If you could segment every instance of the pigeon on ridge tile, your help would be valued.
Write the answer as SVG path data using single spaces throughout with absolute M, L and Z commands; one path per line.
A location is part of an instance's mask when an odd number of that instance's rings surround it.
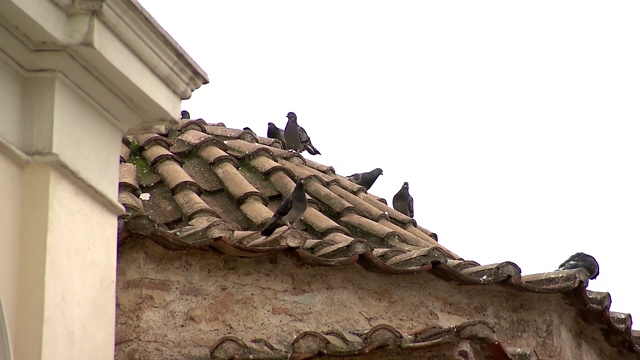
M 303 215 L 306 210 L 308 205 L 304 188 L 304 178 L 297 179 L 296 185 L 291 195 L 282 201 L 272 217 L 261 231 L 261 235 L 266 236 L 270 236 L 279 227 L 284 224 L 291 228 L 295 228 L 295 224 Z
M 565 270 L 583 268 L 588 272 L 590 279 L 595 279 L 599 274 L 599 264 L 593 256 L 580 252 L 578 252 L 570 257 L 561 264 L 558 268 L 558 270 Z
M 182 110 L 181 113 L 181 119 L 184 120 L 188 120 L 190 119 L 190 115 L 188 111 L 184 110 Z
M 285 150 L 287 149 L 287 146 L 285 141 L 284 134 L 283 130 L 277 127 L 274 123 L 270 122 L 268 124 L 267 137 L 272 139 L 276 139 L 280 141 L 283 145 Z
M 383 170 L 379 167 L 368 172 L 360 173 L 353 174 L 347 177 L 347 179 L 359 185 L 365 187 L 368 191 L 380 175 L 383 175 Z
M 412 218 L 414 217 L 413 199 L 409 193 L 409 186 L 408 182 L 404 182 L 400 190 L 394 195 L 392 203 L 393 203 L 393 208 L 398 211 Z
M 303 127 L 299 126 L 299 135 L 300 141 L 304 148 L 310 155 L 321 155 L 321 154 L 318 149 L 314 147 L 307 133 Z
M 289 112 L 287 115 L 288 121 L 286 126 L 284 130 L 284 137 L 288 148 L 293 149 L 294 151 L 299 153 L 305 149 L 300 139 L 299 128 L 297 121 L 297 117 L 295 113 Z

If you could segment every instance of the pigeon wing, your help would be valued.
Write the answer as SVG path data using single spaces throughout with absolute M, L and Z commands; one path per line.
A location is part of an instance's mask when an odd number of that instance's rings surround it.
M 408 203 L 408 208 L 411 219 L 412 218 L 414 217 L 414 204 L 412 196 L 409 196 Z
M 286 216 L 290 212 L 292 208 L 292 198 L 293 197 L 289 196 L 279 205 L 271 219 L 266 224 L 261 232 L 261 235 L 266 236 L 270 236 L 282 223 L 282 217 Z

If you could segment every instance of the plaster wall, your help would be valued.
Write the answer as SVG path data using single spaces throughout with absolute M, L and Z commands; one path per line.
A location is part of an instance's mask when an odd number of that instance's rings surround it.
M 508 346 L 534 348 L 541 358 L 556 360 L 628 359 L 632 357 L 609 346 L 599 333 L 591 333 L 576 315 L 574 309 L 564 303 L 559 294 L 542 294 L 522 293 L 495 285 L 479 286 L 461 286 L 443 281 L 428 273 L 398 276 L 371 273 L 356 265 L 337 267 L 311 267 L 283 254 L 269 255 L 250 259 L 224 255 L 217 252 L 200 250 L 170 251 L 149 240 L 133 239 L 120 246 L 118 265 L 116 359 L 208 359 L 208 348 L 219 338 L 229 335 L 240 337 L 247 342 L 256 338 L 263 338 L 275 344 L 288 344 L 302 331 L 349 330 L 367 330 L 378 324 L 389 324 L 407 333 L 431 325 L 452 326 L 471 319 L 486 320 L 496 327 L 498 339 Z
M 19 243 L 20 234 L 21 182 L 22 168 L 10 157 L 0 150 L 0 199 L 2 199 L 2 206 L 0 206 L 0 294 L 5 311 L 6 320 L 9 332 L 9 339 L 13 343 L 15 339 L 16 316 L 18 271 Z
M 20 251 L 19 296 L 21 300 L 17 307 L 17 317 L 18 327 L 14 352 L 19 359 L 113 359 L 114 334 L 104 330 L 114 327 L 115 311 L 113 305 L 115 294 L 115 283 L 117 218 L 90 194 L 77 185 L 77 180 L 47 164 L 31 164 L 25 170 Z
M 54 170 L 51 179 L 51 190 L 49 230 L 49 239 L 47 247 L 45 286 L 47 299 L 44 310 L 45 326 L 43 337 L 43 353 L 49 359 L 113 359 L 114 334 L 103 330 L 113 328 L 115 320 L 115 280 L 113 276 L 116 270 L 117 218 L 107 209 L 82 190 L 67 177 Z
M 117 199 L 119 168 L 119 155 L 122 133 L 98 110 L 98 105 L 94 103 L 77 88 L 61 78 L 57 78 L 54 85 L 55 93 L 55 102 L 53 113 L 55 120 L 53 128 L 53 152 L 66 162 L 72 166 L 96 188 L 112 199 Z
M 1 92 L 0 101 L 0 107 L 2 110 L 2 119 L 0 122 L 0 137 L 13 144 L 19 144 L 21 137 L 21 115 L 23 79 L 16 71 L 5 62 L 0 55 L 0 82 L 4 91 Z

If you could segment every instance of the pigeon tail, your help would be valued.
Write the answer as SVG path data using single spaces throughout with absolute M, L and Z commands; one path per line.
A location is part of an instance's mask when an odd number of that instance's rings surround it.
M 305 145 L 305 148 L 309 154 L 314 155 L 321 155 L 320 151 L 316 148 L 310 143 Z
M 280 218 L 271 218 L 267 223 L 261 232 L 261 235 L 265 236 L 269 236 L 273 234 L 278 227 L 280 227 L 279 221 L 280 223 Z

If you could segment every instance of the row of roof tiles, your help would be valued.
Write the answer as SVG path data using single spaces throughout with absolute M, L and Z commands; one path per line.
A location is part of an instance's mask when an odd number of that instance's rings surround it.
M 413 357 L 418 356 L 422 359 L 436 359 L 441 360 L 452 359 L 489 358 L 497 360 L 538 360 L 537 352 L 530 349 L 508 349 L 496 339 L 495 331 L 489 323 L 477 319 L 450 327 L 431 326 L 406 335 L 390 325 L 378 325 L 367 331 L 329 331 L 321 332 L 309 331 L 301 333 L 285 347 L 278 347 L 263 339 L 254 339 L 248 344 L 236 337 L 225 337 L 218 340 L 210 349 L 211 359 L 304 359 L 340 357 L 348 356 L 352 358 L 377 353 L 380 357 L 386 359 Z
M 609 313 L 610 299 L 608 293 L 587 292 L 588 276 L 583 270 L 555 272 L 523 276 L 518 266 L 510 262 L 481 266 L 476 262 L 463 259 L 437 242 L 437 235 L 387 205 L 385 200 L 368 193 L 364 188 L 335 173 L 334 169 L 285 150 L 278 140 L 259 137 L 249 129 L 239 130 L 226 128 L 223 124 L 210 125 L 199 119 L 186 121 L 162 134 L 148 134 L 125 137 L 121 146 L 119 199 L 128 212 L 119 221 L 119 241 L 125 241 L 132 236 L 143 235 L 170 249 L 194 247 L 216 249 L 227 254 L 248 257 L 283 251 L 292 252 L 307 264 L 333 266 L 357 264 L 370 271 L 393 274 L 410 274 L 428 271 L 443 279 L 464 284 L 501 284 L 521 291 L 571 293 L 574 303 L 585 319 L 601 326 L 610 342 L 640 353 L 638 346 L 639 334 L 631 332 L 631 317 L 627 314 Z M 267 238 L 258 233 L 282 200 L 292 193 L 296 180 L 301 177 L 309 179 L 305 184 L 309 205 L 302 221 L 304 226 L 301 230 L 281 228 Z

